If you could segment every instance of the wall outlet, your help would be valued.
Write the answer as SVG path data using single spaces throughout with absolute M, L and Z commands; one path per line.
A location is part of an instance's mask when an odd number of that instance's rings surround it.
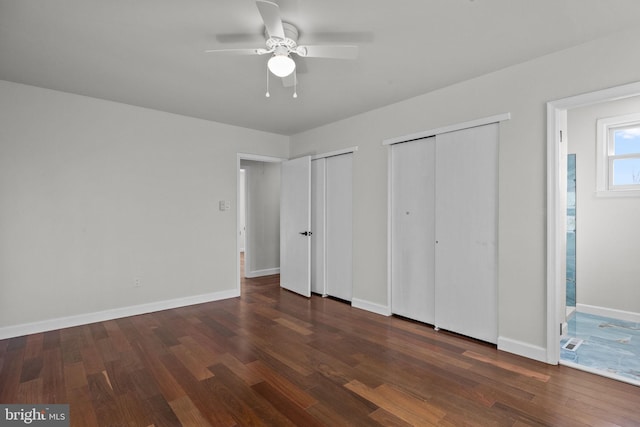
M 137 288 L 142 287 L 141 280 L 139 278 L 135 278 L 137 279 L 134 279 L 134 287 Z

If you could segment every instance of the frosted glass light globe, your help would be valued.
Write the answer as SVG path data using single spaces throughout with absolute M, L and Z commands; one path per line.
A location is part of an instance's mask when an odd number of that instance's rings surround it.
M 270 71 L 275 75 L 279 77 L 284 77 L 288 76 L 294 72 L 296 66 L 295 62 L 292 58 L 287 55 L 275 55 L 270 58 L 267 65 Z

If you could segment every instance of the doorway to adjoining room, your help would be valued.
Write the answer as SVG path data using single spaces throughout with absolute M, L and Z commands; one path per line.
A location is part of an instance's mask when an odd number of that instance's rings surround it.
M 560 185 L 552 185 L 550 195 L 550 206 L 556 205 L 548 218 L 551 225 L 550 254 L 557 253 L 549 265 L 553 272 L 549 277 L 557 278 L 554 289 L 549 292 L 550 300 L 556 298 L 556 305 L 549 305 L 550 313 L 554 313 L 561 327 L 550 317 L 550 326 L 555 325 L 557 361 L 561 364 L 640 386 L 640 295 L 637 284 L 640 271 L 636 256 L 640 230 L 635 213 L 640 209 L 640 95 L 640 83 L 560 100 L 550 103 L 550 140 L 556 144 L 550 147 L 551 155 L 557 155 L 555 173 L 549 176 Z M 549 349 L 554 350 L 554 343 L 549 343 Z

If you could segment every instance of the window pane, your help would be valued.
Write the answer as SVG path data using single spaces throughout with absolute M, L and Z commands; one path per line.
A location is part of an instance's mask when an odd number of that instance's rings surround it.
M 633 127 L 614 131 L 614 154 L 619 155 L 636 153 L 640 153 L 640 127 Z
M 640 185 L 640 158 L 634 158 L 630 159 L 617 159 L 613 160 L 613 186 L 626 185 Z

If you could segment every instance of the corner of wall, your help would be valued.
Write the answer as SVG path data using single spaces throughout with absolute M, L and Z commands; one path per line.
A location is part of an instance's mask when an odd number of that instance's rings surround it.
M 541 362 L 548 363 L 547 356 L 547 352 L 546 348 L 532 345 L 524 342 L 511 339 L 504 337 L 498 337 L 497 348 L 500 350 L 520 356 L 536 360 Z
M 391 308 L 388 306 L 379 304 L 364 300 L 353 298 L 352 301 L 352 307 L 360 309 L 385 316 L 391 316 Z

